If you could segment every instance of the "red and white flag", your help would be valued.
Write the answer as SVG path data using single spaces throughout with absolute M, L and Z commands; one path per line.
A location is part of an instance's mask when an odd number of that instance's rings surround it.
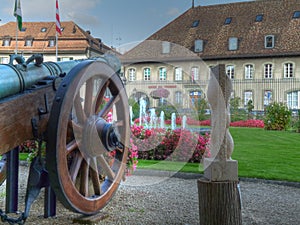
M 60 20 L 59 13 L 58 0 L 56 0 L 56 32 L 61 35 L 62 35 L 61 28 Z

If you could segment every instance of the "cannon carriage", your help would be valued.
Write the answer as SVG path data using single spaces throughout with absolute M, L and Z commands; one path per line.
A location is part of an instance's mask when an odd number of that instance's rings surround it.
M 76 61 L 58 62 L 48 62 L 44 63 L 41 55 L 35 55 L 26 61 L 20 56 L 13 56 L 10 63 L 6 65 L 0 65 L 0 154 L 3 158 L 0 162 L 0 178 L 4 179 L 7 172 L 12 172 L 19 162 L 12 162 L 14 157 L 9 156 L 17 146 L 30 139 L 36 139 L 39 143 L 46 142 L 46 157 L 41 156 L 41 143 L 38 156 L 31 164 L 27 187 L 25 210 L 21 218 L 16 219 L 25 221 L 29 213 L 30 206 L 42 187 L 49 187 L 64 206 L 72 211 L 86 215 L 91 215 L 97 213 L 110 201 L 117 189 L 126 169 L 130 129 L 127 97 L 124 86 L 119 76 L 120 63 L 114 56 L 106 55 L 100 58 Z M 107 121 L 108 112 L 113 112 L 114 121 Z M 109 96 L 108 101 L 103 101 Z M 11 178 L 6 182 L 12 182 Z

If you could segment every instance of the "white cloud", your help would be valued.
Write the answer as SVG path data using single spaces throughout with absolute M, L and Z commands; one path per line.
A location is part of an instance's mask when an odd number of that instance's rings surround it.
M 170 16 L 174 17 L 180 15 L 181 13 L 179 9 L 177 8 L 171 8 L 167 11 L 167 15 Z

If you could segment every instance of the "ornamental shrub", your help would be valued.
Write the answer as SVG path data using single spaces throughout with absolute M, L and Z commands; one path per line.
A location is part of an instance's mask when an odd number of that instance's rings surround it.
M 286 104 L 282 103 L 274 102 L 267 106 L 266 111 L 266 115 L 264 121 L 264 126 L 266 130 L 285 130 L 289 127 L 291 119 L 291 112 L 288 108 Z
M 133 125 L 131 128 L 132 134 L 132 139 L 135 146 L 137 146 L 139 159 L 171 160 L 175 161 L 192 162 L 200 162 L 202 158 L 209 155 L 208 145 L 210 138 L 208 134 L 204 135 L 192 132 L 188 130 L 182 129 L 170 130 L 172 129 L 164 129 L 158 128 L 146 129 L 142 127 Z

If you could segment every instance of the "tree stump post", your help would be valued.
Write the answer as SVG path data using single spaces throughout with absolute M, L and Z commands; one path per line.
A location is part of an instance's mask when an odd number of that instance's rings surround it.
M 230 79 L 225 73 L 225 65 L 218 65 L 212 69 L 211 75 L 208 87 L 207 96 L 211 109 L 211 133 L 210 148 L 211 158 L 204 158 L 204 178 L 198 180 L 199 209 L 200 225 L 242 225 L 241 205 L 241 201 L 238 183 L 238 162 L 231 159 L 234 143 L 231 135 L 229 131 L 230 119 L 229 101 L 232 90 L 232 85 Z

